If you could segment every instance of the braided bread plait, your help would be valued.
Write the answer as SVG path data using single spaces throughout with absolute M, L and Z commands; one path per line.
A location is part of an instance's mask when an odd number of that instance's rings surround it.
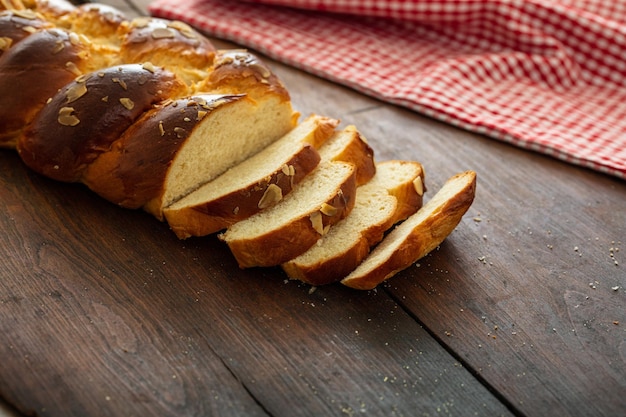
M 163 207 L 264 148 L 295 126 L 299 114 L 292 109 L 288 92 L 266 65 L 245 50 L 216 51 L 208 39 L 182 23 L 150 18 L 126 19 L 111 7 L 89 4 L 55 15 L 47 20 L 37 10 L 2 12 L 14 16 L 27 14 L 41 24 L 21 39 L 14 39 L 0 58 L 0 87 L 2 91 L 0 121 L 5 121 L 0 137 L 5 147 L 16 147 L 22 159 L 32 170 L 57 180 L 83 183 L 108 200 L 125 207 L 146 209 L 160 219 Z M 25 24 L 13 18 L 14 26 Z
M 0 0 L 0 146 L 17 149 L 24 163 L 35 171 L 57 180 L 82 183 L 109 201 L 127 208 L 142 208 L 163 221 L 166 208 L 205 184 L 210 187 L 214 179 L 255 155 L 290 132 L 297 124 L 298 114 L 292 107 L 288 92 L 268 67 L 255 56 L 243 50 L 217 51 L 209 40 L 184 23 L 150 18 L 129 19 L 111 6 L 91 4 L 76 7 L 63 0 Z M 248 183 L 236 200 L 253 205 L 242 210 L 239 204 L 233 204 L 233 211 L 209 229 L 195 230 L 194 221 L 203 222 L 203 214 L 189 222 L 191 229 L 177 232 L 180 237 L 216 232 L 219 227 L 234 229 L 249 216 L 262 210 L 275 210 L 283 220 L 292 210 L 284 212 L 283 193 L 300 189 L 296 194 L 308 197 L 301 226 L 307 233 L 286 233 L 269 225 L 268 230 L 273 240 L 260 235 L 253 261 L 240 262 L 242 266 L 269 265 L 286 262 L 298 252 L 304 251 L 341 218 L 350 215 L 356 194 L 357 174 L 345 174 L 345 181 L 333 179 L 324 187 L 319 172 L 334 176 L 333 170 L 316 170 L 313 163 L 320 158 L 313 144 L 298 148 L 309 160 L 301 175 L 294 175 L 295 166 L 291 163 L 261 170 L 271 174 Z M 444 234 L 450 233 L 472 201 L 468 197 L 458 204 L 460 209 L 451 214 L 437 212 L 424 216 L 442 218 L 449 225 Z M 239 261 L 249 249 L 249 235 L 244 231 L 240 239 L 228 240 L 228 231 L 222 235 Z M 307 190 L 318 189 L 321 195 L 331 188 L 339 190 L 325 200 L 310 199 Z M 415 257 L 403 257 L 392 273 L 411 263 Z M 285 176 L 289 179 L 283 188 L 273 181 Z M 352 278 L 343 284 L 365 289 Z M 265 189 L 281 190 L 270 199 Z M 244 249 L 236 249 L 235 240 L 246 244 Z M 377 280 L 368 278 L 367 288 L 376 285 Z M 285 242 L 268 248 L 266 242 Z M 339 162 L 324 165 L 357 165 Z M 427 235 L 425 248 L 432 248 Z M 446 236 L 438 235 L 436 241 L 440 242 Z M 201 200 L 199 206 L 210 207 Z

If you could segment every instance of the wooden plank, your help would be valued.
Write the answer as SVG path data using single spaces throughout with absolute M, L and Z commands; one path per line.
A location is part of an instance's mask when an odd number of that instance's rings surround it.
M 0 244 L 0 255 L 4 260 L 0 285 L 0 330 L 6 343 L 0 344 L 0 393 L 25 414 L 60 416 L 125 415 L 342 415 L 364 411 L 382 415 L 410 413 L 433 414 L 440 410 L 509 415 L 508 409 L 383 292 L 367 294 L 333 286 L 309 293 L 309 288 L 295 283 L 285 284 L 281 271 L 271 269 L 240 271 L 222 243 L 214 237 L 180 242 L 166 226 L 144 213 L 120 209 L 101 200 L 83 187 L 53 182 L 26 171 L 12 151 L 0 152 L 3 169 L 0 175 L 0 226 L 6 235 Z
M 0 330 L 5 342 L 0 347 L 3 364 L 0 374 L 0 392 L 25 414 L 33 412 L 43 415 L 98 415 L 100 410 L 112 415 L 132 414 L 145 415 L 182 415 L 184 411 L 193 410 L 198 414 L 265 415 L 263 411 L 210 348 L 164 318 L 175 313 L 164 307 L 172 280 L 189 278 L 178 275 L 176 253 L 162 260 L 159 239 L 169 239 L 169 232 L 139 213 L 127 212 L 87 196 L 84 189 L 63 184 L 55 184 L 29 173 L 20 165 L 16 154 L 5 150 L 0 156 L 3 168 L 0 201 L 3 213 L 1 223 L 5 236 L 1 251 L 3 260 L 0 311 Z M 179 244 L 169 250 L 184 251 L 184 245 Z M 181 301 L 193 307 L 193 300 L 185 298 Z M 197 383 L 207 378 L 212 382 L 203 386 Z

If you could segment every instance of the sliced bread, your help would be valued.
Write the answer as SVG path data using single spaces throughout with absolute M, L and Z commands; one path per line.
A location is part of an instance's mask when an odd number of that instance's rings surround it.
M 476 173 L 472 171 L 467 171 L 451 177 L 431 200 L 426 203 L 420 210 L 398 226 L 382 240 L 357 268 L 344 278 L 341 283 L 352 288 L 365 290 L 374 288 L 379 284 L 409 266 L 435 249 L 453 231 L 469 208 L 474 200 L 476 183 Z
M 328 231 L 329 227 L 344 218 L 353 209 L 356 190 L 356 172 L 354 164 L 339 162 L 323 162 L 310 174 L 289 194 L 277 204 L 231 226 L 223 233 L 218 235 L 230 248 L 240 267 L 269 266 L 279 265 L 299 255 L 313 245 L 324 234 Z
M 276 106 L 276 101 L 271 99 L 267 101 L 253 100 L 244 95 L 201 95 L 171 101 L 147 112 L 118 139 L 112 143 L 111 147 L 88 166 L 82 180 L 92 190 L 108 200 L 126 208 L 141 208 L 163 220 L 163 209 L 208 182 L 216 178 L 230 168 L 259 152 L 291 130 L 295 124 L 289 107 Z
M 192 236 L 202 236 L 217 232 L 262 210 L 275 204 L 291 191 L 294 187 L 319 164 L 320 156 L 314 147 L 326 141 L 333 133 L 339 121 L 318 115 L 311 115 L 279 140 L 252 157 L 237 165 L 198 189 L 164 209 L 164 216 L 170 227 L 180 239 Z
M 321 285 L 339 281 L 354 269 L 367 255 L 372 247 L 382 239 L 385 232 L 396 223 L 414 213 L 422 205 L 423 185 L 423 169 L 420 163 L 404 161 L 387 161 L 377 165 L 376 174 L 372 180 L 357 189 L 355 207 L 347 217 L 335 225 L 319 241 L 303 254 L 283 264 L 282 267 L 291 279 L 298 279 L 312 285 Z

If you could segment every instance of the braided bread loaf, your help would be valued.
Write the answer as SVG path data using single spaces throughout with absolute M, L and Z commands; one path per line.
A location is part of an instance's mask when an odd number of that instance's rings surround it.
M 358 188 L 375 176 L 373 151 L 354 127 L 335 133 L 339 120 L 312 115 L 301 123 L 285 86 L 264 62 L 246 50 L 217 50 L 208 38 L 182 22 L 146 17 L 130 19 L 113 7 L 93 3 L 75 6 L 64 0 L 0 0 L 0 147 L 16 150 L 26 165 L 35 172 L 59 181 L 82 183 L 108 201 L 126 208 L 142 209 L 169 223 L 180 238 L 205 235 L 225 230 L 219 237 L 227 242 L 242 267 L 281 264 L 308 249 L 337 222 L 352 212 Z M 280 219 L 281 225 L 263 224 L 269 235 L 248 236 L 245 225 L 255 216 Z M 323 146 L 333 135 L 351 139 L 345 143 Z M 293 222 L 284 220 L 295 210 L 303 211 Z M 413 200 L 411 211 L 416 211 L 421 205 L 421 197 Z

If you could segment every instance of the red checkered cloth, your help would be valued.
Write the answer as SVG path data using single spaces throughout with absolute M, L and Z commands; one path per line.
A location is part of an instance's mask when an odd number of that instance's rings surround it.
M 626 0 L 259 0 L 255 1 L 185 0 L 157 0 L 149 8 L 154 16 L 184 21 L 211 35 L 232 41 L 259 51 L 275 59 L 389 102 L 397 104 L 468 130 L 486 135 L 581 166 L 626 179 Z

